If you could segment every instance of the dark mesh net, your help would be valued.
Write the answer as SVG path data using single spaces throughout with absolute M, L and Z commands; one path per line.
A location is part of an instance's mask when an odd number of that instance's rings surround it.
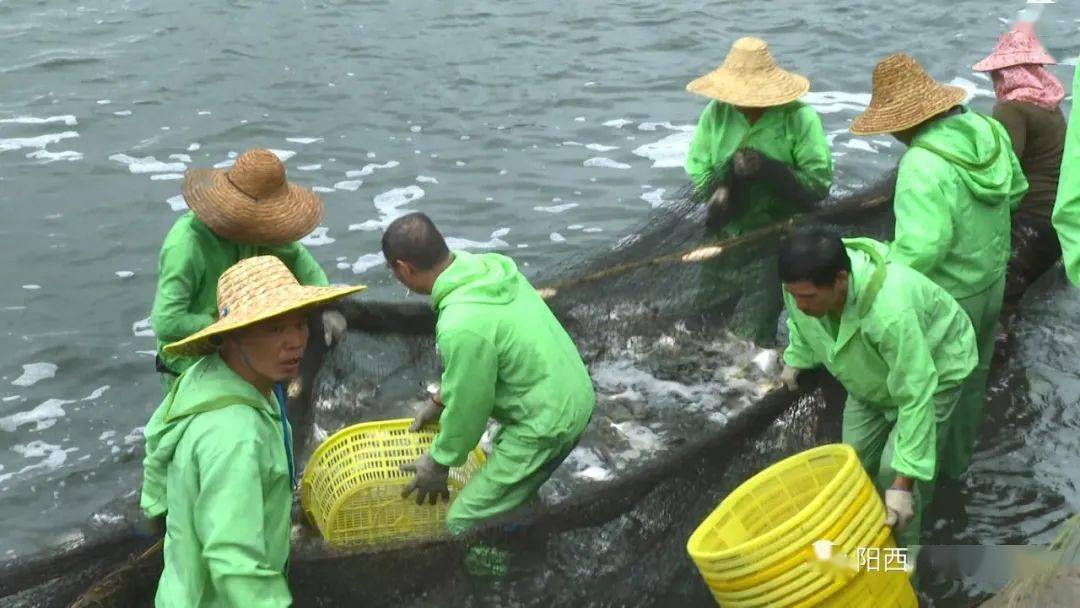
M 792 411 L 792 395 L 776 390 L 775 350 L 780 289 L 775 269 L 778 240 L 797 222 L 833 223 L 844 233 L 881 236 L 890 219 L 891 176 L 865 191 L 826 201 L 817 212 L 720 242 L 704 233 L 704 209 L 687 198 L 664 208 L 613 246 L 582 261 L 554 267 L 535 282 L 574 338 L 589 365 L 598 393 L 597 411 L 582 441 L 542 491 L 542 506 L 516 516 L 522 526 L 512 533 L 495 530 L 519 554 L 512 579 L 485 587 L 462 574 L 462 544 L 450 542 L 369 554 L 329 552 L 313 531 L 304 527 L 294 548 L 290 580 L 299 605 L 483 605 L 484 598 L 503 598 L 493 605 L 647 605 L 667 596 L 701 601 L 701 585 L 672 589 L 672 572 L 689 567 L 682 549 L 691 530 L 724 494 L 771 456 L 812 445 L 823 405 L 819 399 L 805 399 Z M 341 305 L 351 329 L 344 343 L 326 353 L 314 339 L 298 389 L 289 394 L 300 466 L 326 435 L 355 422 L 412 416 L 438 372 L 433 339 L 434 315 L 426 303 L 377 303 L 359 299 Z M 152 541 L 132 538 L 129 523 L 95 531 L 79 549 L 63 548 L 36 558 L 0 566 L 0 598 L 14 606 L 65 605 L 90 583 L 124 562 L 136 564 L 96 589 L 89 605 L 130 606 L 148 602 L 156 581 L 157 557 L 128 562 Z M 134 515 L 131 497 L 116 506 L 119 513 Z

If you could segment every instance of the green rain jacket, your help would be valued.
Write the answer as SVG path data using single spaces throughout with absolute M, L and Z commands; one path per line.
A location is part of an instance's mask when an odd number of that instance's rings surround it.
M 994 119 L 974 112 L 965 111 L 961 114 L 936 121 L 917 133 L 900 163 L 894 202 L 896 220 L 895 237 L 888 260 L 904 264 L 922 273 L 959 300 L 984 292 L 1004 274 L 1010 255 L 1011 212 L 1017 207 L 1029 187 L 1004 127 Z
M 898 430 L 892 467 L 900 474 L 924 481 L 934 480 L 937 464 L 937 421 L 952 412 L 935 412 L 934 394 L 960 386 L 978 363 L 974 332 L 969 318 L 949 294 L 917 272 L 900 265 L 884 263 L 888 247 L 870 238 L 844 239 L 852 265 L 847 300 L 837 328 L 826 319 L 813 318 L 799 311 L 788 291 L 784 291 L 791 340 L 783 355 L 786 365 L 807 370 L 823 364 L 841 383 L 852 397 L 868 405 L 882 408 L 897 422 Z M 836 328 L 835 339 L 829 325 Z
M 277 246 L 263 246 L 243 245 L 219 237 L 191 211 L 178 219 L 166 236 L 160 253 L 157 291 L 151 317 L 151 324 L 156 336 L 158 353 L 168 368 L 178 374 L 190 367 L 196 359 L 165 355 L 162 350 L 166 344 L 181 340 L 212 324 L 217 318 L 216 292 L 218 279 L 230 267 L 243 259 L 260 255 L 275 255 L 287 265 L 301 284 L 323 286 L 329 284 L 326 275 L 309 251 L 298 242 Z
M 444 367 L 441 383 L 441 398 L 445 406 L 440 421 L 440 430 L 429 451 L 436 461 L 449 467 L 464 464 L 470 451 L 478 444 L 490 417 L 502 424 L 500 444 L 519 446 L 558 444 L 571 447 L 585 430 L 596 402 L 590 375 L 570 337 L 510 258 L 494 253 L 476 255 L 459 251 L 450 266 L 436 279 L 432 294 L 433 308 L 438 312 L 436 339 Z
M 1073 82 L 1073 105 L 1070 113 L 1057 196 L 1052 218 L 1053 224 L 1061 244 L 1067 273 L 1070 280 L 1076 285 L 1080 286 L 1080 114 L 1077 110 L 1078 101 L 1080 94 L 1080 65 L 1078 65 Z
M 823 198 L 828 194 L 833 178 L 831 156 L 820 118 L 813 108 L 799 101 L 768 109 L 755 124 L 751 125 L 739 111 L 727 103 L 711 101 L 700 116 L 684 167 L 699 191 L 713 181 L 727 178 L 731 159 L 739 148 L 751 148 L 770 158 L 790 167 L 801 185 Z M 751 200 L 743 214 L 725 226 L 725 233 L 733 236 L 752 229 L 789 218 L 800 210 L 791 203 L 777 198 L 766 184 L 755 184 L 750 191 Z
M 236 374 L 216 353 L 200 359 L 179 378 L 147 424 L 141 507 L 148 518 L 167 514 L 163 569 L 156 596 L 157 608 L 288 606 L 292 604 L 285 573 L 290 547 L 291 513 L 291 480 L 285 438 L 291 443 L 291 430 L 280 416 L 275 397 L 263 395 Z

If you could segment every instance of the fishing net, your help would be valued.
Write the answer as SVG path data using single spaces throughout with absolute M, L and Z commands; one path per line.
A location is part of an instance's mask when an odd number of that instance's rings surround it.
M 776 389 L 775 344 L 784 340 L 778 325 L 780 287 L 775 271 L 778 242 L 794 225 L 809 222 L 835 224 L 843 233 L 881 236 L 889 224 L 892 175 L 864 191 L 828 199 L 813 213 L 722 241 L 704 232 L 704 207 L 681 195 L 610 247 L 551 268 L 533 281 L 573 337 L 590 368 L 598 394 L 597 410 L 583 440 L 544 488 L 539 508 L 519 515 L 517 532 L 496 531 L 516 546 L 513 580 L 484 585 L 462 574 L 462 545 L 449 543 L 372 553 L 329 551 L 310 527 L 301 527 L 293 553 L 290 580 L 298 605 L 483 605 L 485 598 L 504 598 L 495 605 L 645 605 L 642 591 L 701 601 L 702 585 L 671 590 L 672 570 L 687 567 L 682 545 L 697 522 L 761 461 L 811 445 L 825 432 L 818 427 L 822 400 L 805 397 L 794 408 L 792 395 Z M 315 339 L 299 383 L 289 392 L 299 465 L 328 434 L 355 422 L 411 416 L 423 402 L 426 386 L 439 378 L 433 336 L 435 317 L 425 302 L 379 303 L 359 298 L 341 305 L 351 327 L 344 342 L 325 353 Z M 126 526 L 117 526 L 74 549 L 64 548 L 34 560 L 0 566 L 0 597 L 13 605 L 65 605 L 74 593 L 150 543 L 132 538 Z M 87 605 L 136 605 L 145 601 L 157 578 L 133 567 Z M 611 591 L 609 601 L 599 601 L 593 586 Z M 15 604 L 14 591 L 36 602 Z

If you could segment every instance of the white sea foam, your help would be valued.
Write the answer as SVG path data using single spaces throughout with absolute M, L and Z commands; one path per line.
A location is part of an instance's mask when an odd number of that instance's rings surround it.
M 418 183 L 428 183 L 437 184 L 438 182 L 437 178 L 426 176 L 420 175 L 415 178 Z
M 385 259 L 381 253 L 370 253 L 359 256 L 351 266 L 351 269 L 354 274 L 362 274 L 372 268 L 379 266 L 384 263 Z M 343 265 L 347 268 L 350 267 L 347 263 Z
M 99 398 L 107 391 L 112 387 L 109 385 L 104 385 L 92 391 L 88 396 L 83 398 L 81 401 L 93 401 Z
M 317 171 L 322 168 L 322 164 L 310 164 L 306 165 L 301 165 L 297 167 L 298 170 L 303 171 Z
M 392 221 L 409 212 L 401 208 L 423 197 L 425 193 L 423 189 L 415 185 L 411 185 L 402 188 L 398 188 L 376 195 L 373 200 L 375 207 L 380 211 L 380 218 L 366 221 L 360 224 L 349 225 L 349 231 L 359 230 L 368 231 L 380 230 L 387 227 Z
M 201 147 L 201 143 L 194 142 L 188 145 L 187 151 L 190 152 L 198 151 Z
M 26 290 L 39 290 L 41 289 L 41 285 L 37 284 L 25 284 L 21 287 Z
M 126 270 L 122 270 L 117 272 L 116 270 L 115 275 L 120 278 L 129 278 L 134 276 L 134 272 Z
M 566 242 L 566 238 L 557 232 L 553 232 L 549 234 L 549 238 L 552 242 L 561 243 Z
M 322 186 L 315 186 L 310 189 L 314 192 L 321 193 L 330 193 L 335 192 L 335 189 L 333 188 Z
M 319 226 L 310 234 L 301 240 L 302 244 L 309 247 L 316 247 L 331 244 L 337 240 L 329 236 L 328 231 L 328 227 L 324 226 Z
M 319 138 L 305 137 L 296 137 L 292 138 L 286 138 L 286 141 L 294 143 L 305 145 L 324 141 L 324 138 L 318 137 Z
M 187 209 L 188 207 L 185 200 L 182 195 L 176 195 L 166 200 L 167 203 L 172 211 L 181 211 Z
M 59 468 L 66 462 L 67 454 L 78 450 L 78 448 L 63 449 L 58 445 L 50 444 L 39 440 L 24 444 L 13 445 L 10 449 L 27 459 L 42 458 L 39 462 L 25 466 L 19 471 L 0 475 L 0 483 L 4 482 L 13 477 L 37 470 L 53 471 Z
M 643 145 L 633 150 L 633 154 L 652 160 L 652 168 L 667 168 L 682 167 L 693 136 L 692 131 L 687 130 L 671 134 L 655 142 Z
M 399 162 L 392 160 L 382 164 L 377 164 L 373 163 L 365 165 L 361 170 L 351 170 L 346 173 L 346 177 L 352 178 L 372 175 L 376 170 L 393 168 L 399 166 Z
M 151 326 L 149 317 L 133 323 L 132 328 L 133 335 L 137 337 L 153 337 L 155 335 Z
M 36 125 L 58 123 L 62 123 L 67 126 L 73 126 L 77 125 L 77 120 L 75 116 L 71 115 L 63 115 L 59 116 L 51 116 L 43 118 L 28 116 L 23 116 L 5 119 L 0 119 L 0 124 L 27 124 Z
M 363 180 L 344 180 L 346 181 L 341 181 L 334 184 L 334 188 L 338 190 L 354 191 L 358 190 L 363 183 Z
M 172 160 L 176 160 L 185 163 L 191 163 L 192 160 L 189 154 L 170 154 L 169 158 Z
M 274 154 L 283 162 L 284 162 L 296 155 L 296 151 L 289 150 L 269 149 L 270 152 Z
M 625 119 L 615 119 L 604 122 L 603 126 L 611 127 L 620 129 L 625 126 L 633 123 L 633 121 Z
M 565 204 L 550 206 L 539 206 L 533 207 L 534 210 L 548 213 L 559 214 L 579 206 L 579 203 L 567 203 Z
M 596 157 L 585 160 L 583 164 L 587 167 L 595 167 L 619 169 L 630 169 L 631 165 L 625 163 L 621 163 L 605 157 Z
M 667 189 L 662 188 L 643 193 L 640 198 L 649 203 L 652 208 L 657 208 L 662 206 L 666 203 L 662 198 Z
M 112 114 L 119 117 L 123 117 L 130 116 L 134 113 L 130 110 L 120 110 L 122 111 L 116 111 Z
M 129 156 L 125 154 L 114 154 L 108 157 L 109 159 L 126 165 L 131 173 L 136 174 L 181 172 L 187 170 L 187 165 L 183 163 L 170 163 L 159 161 L 153 156 L 138 158 Z
M 470 250 L 477 249 L 484 250 L 509 248 L 509 244 L 501 238 L 510 232 L 510 228 L 500 228 L 492 233 L 488 241 L 475 241 L 461 238 L 449 237 L 446 239 L 448 247 L 453 250 Z
M 48 163 L 58 161 L 77 161 L 83 159 L 83 154 L 76 151 L 70 151 L 52 152 L 42 149 L 26 154 L 27 158 L 42 160 Z
M 52 398 L 45 401 L 30 410 L 15 413 L 0 419 L 0 429 L 9 432 L 13 432 L 19 427 L 26 424 L 35 423 L 35 431 L 45 430 L 55 425 L 59 418 L 64 417 L 66 413 L 63 406 L 74 402 Z
M 49 145 L 68 139 L 80 137 L 77 131 L 66 131 L 65 132 L 42 135 L 34 137 L 14 138 L 10 138 L 0 139 L 0 152 L 30 148 L 31 149 L 42 149 Z
M 860 113 L 866 108 L 870 101 L 871 95 L 867 93 L 850 93 L 839 91 L 811 91 L 804 96 L 803 100 L 810 105 L 820 114 L 828 114 L 845 112 L 850 113 Z
M 59 367 L 55 364 L 47 362 L 35 362 L 22 365 L 23 373 L 11 383 L 16 386 L 28 387 L 33 385 L 42 380 L 54 378 Z
M 171 181 L 180 180 L 184 178 L 184 174 L 178 173 L 161 173 L 157 174 L 150 175 L 150 179 L 154 181 Z

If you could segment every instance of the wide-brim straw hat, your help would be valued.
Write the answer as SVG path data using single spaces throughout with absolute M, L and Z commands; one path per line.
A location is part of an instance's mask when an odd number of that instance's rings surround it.
M 325 287 L 301 285 L 281 260 L 274 256 L 257 256 L 242 260 L 225 271 L 219 279 L 217 291 L 218 321 L 185 339 L 167 345 L 164 349 L 165 354 L 180 356 L 196 356 L 208 354 L 216 350 L 213 337 L 296 311 L 315 307 L 363 290 L 365 286 L 341 286 Z
M 200 219 L 217 235 L 242 244 L 255 245 L 280 245 L 296 241 L 311 233 L 318 225 L 323 216 L 324 209 L 320 198 L 311 191 L 287 181 L 285 166 L 276 155 L 265 149 L 252 149 L 239 156 L 230 169 L 194 169 L 187 172 L 182 188 L 184 200 Z
M 869 135 L 900 132 L 916 126 L 962 103 L 968 95 L 963 88 L 939 83 L 932 78 L 913 57 L 902 53 L 897 53 L 887 57 L 877 64 L 873 73 L 872 97 L 868 108 L 852 122 L 850 129 L 855 135 Z
M 1047 51 L 1038 39 L 1030 25 L 1018 25 L 1000 37 L 991 54 L 973 66 L 973 71 L 988 72 L 1018 65 L 1032 64 L 1045 65 L 1057 64 L 1055 60 Z
M 687 85 L 687 91 L 736 106 L 749 107 L 772 107 L 786 104 L 799 98 L 809 91 L 810 85 L 808 78 L 779 68 L 763 40 L 745 36 L 734 43 L 721 66 Z

